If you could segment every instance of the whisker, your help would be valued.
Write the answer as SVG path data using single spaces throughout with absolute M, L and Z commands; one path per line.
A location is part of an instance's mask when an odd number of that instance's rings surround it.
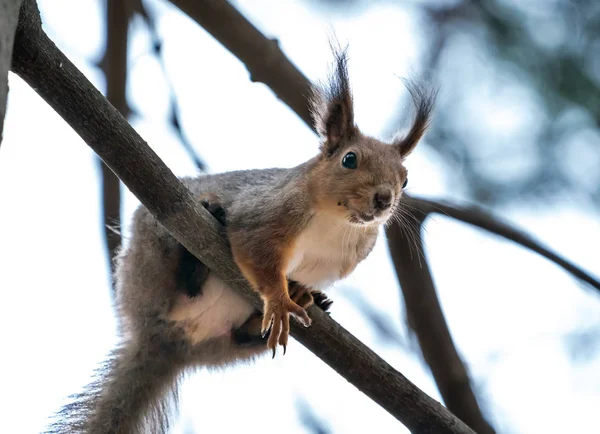
M 395 215 L 398 219 L 398 227 L 400 228 L 402 236 L 405 237 L 408 242 L 408 244 L 410 259 L 413 260 L 412 249 L 410 237 L 407 234 L 405 228 L 405 224 L 404 217 L 400 214 Z
M 414 246 L 419 264 L 422 267 L 421 257 L 424 261 L 424 253 L 422 250 L 422 244 L 419 242 L 420 236 L 417 235 L 421 225 L 419 221 L 405 209 L 398 208 L 398 212 L 396 215 L 398 220 L 402 222 L 401 229 L 408 242 L 409 250 L 412 260 L 412 246 Z

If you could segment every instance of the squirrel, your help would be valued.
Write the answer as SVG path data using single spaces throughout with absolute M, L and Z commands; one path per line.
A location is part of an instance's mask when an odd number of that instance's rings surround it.
M 352 97 L 349 81 L 346 50 L 334 50 L 335 63 L 327 84 L 312 89 L 311 104 L 315 126 L 320 138 L 320 151 L 317 156 L 295 167 L 207 174 L 182 180 L 200 202 L 223 226 L 235 262 L 264 302 L 264 316 L 175 240 L 142 205 L 133 214 L 131 238 L 116 260 L 116 309 L 122 341 L 99 370 L 98 378 L 59 412 L 49 432 L 97 434 L 165 433 L 169 426 L 169 404 L 176 396 L 176 386 L 183 372 L 198 367 L 222 367 L 253 358 L 282 346 L 285 355 L 290 326 L 290 313 L 307 327 L 311 322 L 305 309 L 314 303 L 327 312 L 332 303 L 320 290 L 352 272 L 374 247 L 380 228 L 394 216 L 407 183 L 407 171 L 403 163 L 422 137 L 428 125 L 435 100 L 435 92 L 409 82 L 407 86 L 416 109 L 414 120 L 406 135 L 385 143 L 363 134 L 355 124 Z

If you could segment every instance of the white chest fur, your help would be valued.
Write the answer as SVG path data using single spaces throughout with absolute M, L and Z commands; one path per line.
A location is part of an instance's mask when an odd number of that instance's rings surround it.
M 296 240 L 292 257 L 287 268 L 287 276 L 291 279 L 316 289 L 325 287 L 351 271 L 357 263 L 357 249 L 364 230 L 332 216 L 321 214 L 313 217 L 307 226 Z

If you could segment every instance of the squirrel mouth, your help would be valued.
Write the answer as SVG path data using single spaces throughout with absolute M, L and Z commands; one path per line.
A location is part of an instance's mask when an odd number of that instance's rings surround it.
M 359 224 L 363 224 L 372 222 L 374 220 L 375 216 L 371 214 L 361 213 L 363 212 L 359 212 L 352 214 L 350 217 L 350 222 L 352 223 Z

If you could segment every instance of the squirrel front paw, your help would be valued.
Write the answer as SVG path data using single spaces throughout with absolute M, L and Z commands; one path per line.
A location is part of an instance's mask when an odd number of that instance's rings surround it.
M 267 299 L 264 305 L 264 313 L 261 332 L 264 337 L 270 329 L 270 335 L 267 342 L 267 347 L 273 351 L 273 358 L 275 357 L 277 344 L 283 346 L 285 355 L 290 329 L 289 315 L 292 314 L 306 327 L 311 326 L 311 320 L 305 310 L 293 301 L 287 295 L 282 297 Z

